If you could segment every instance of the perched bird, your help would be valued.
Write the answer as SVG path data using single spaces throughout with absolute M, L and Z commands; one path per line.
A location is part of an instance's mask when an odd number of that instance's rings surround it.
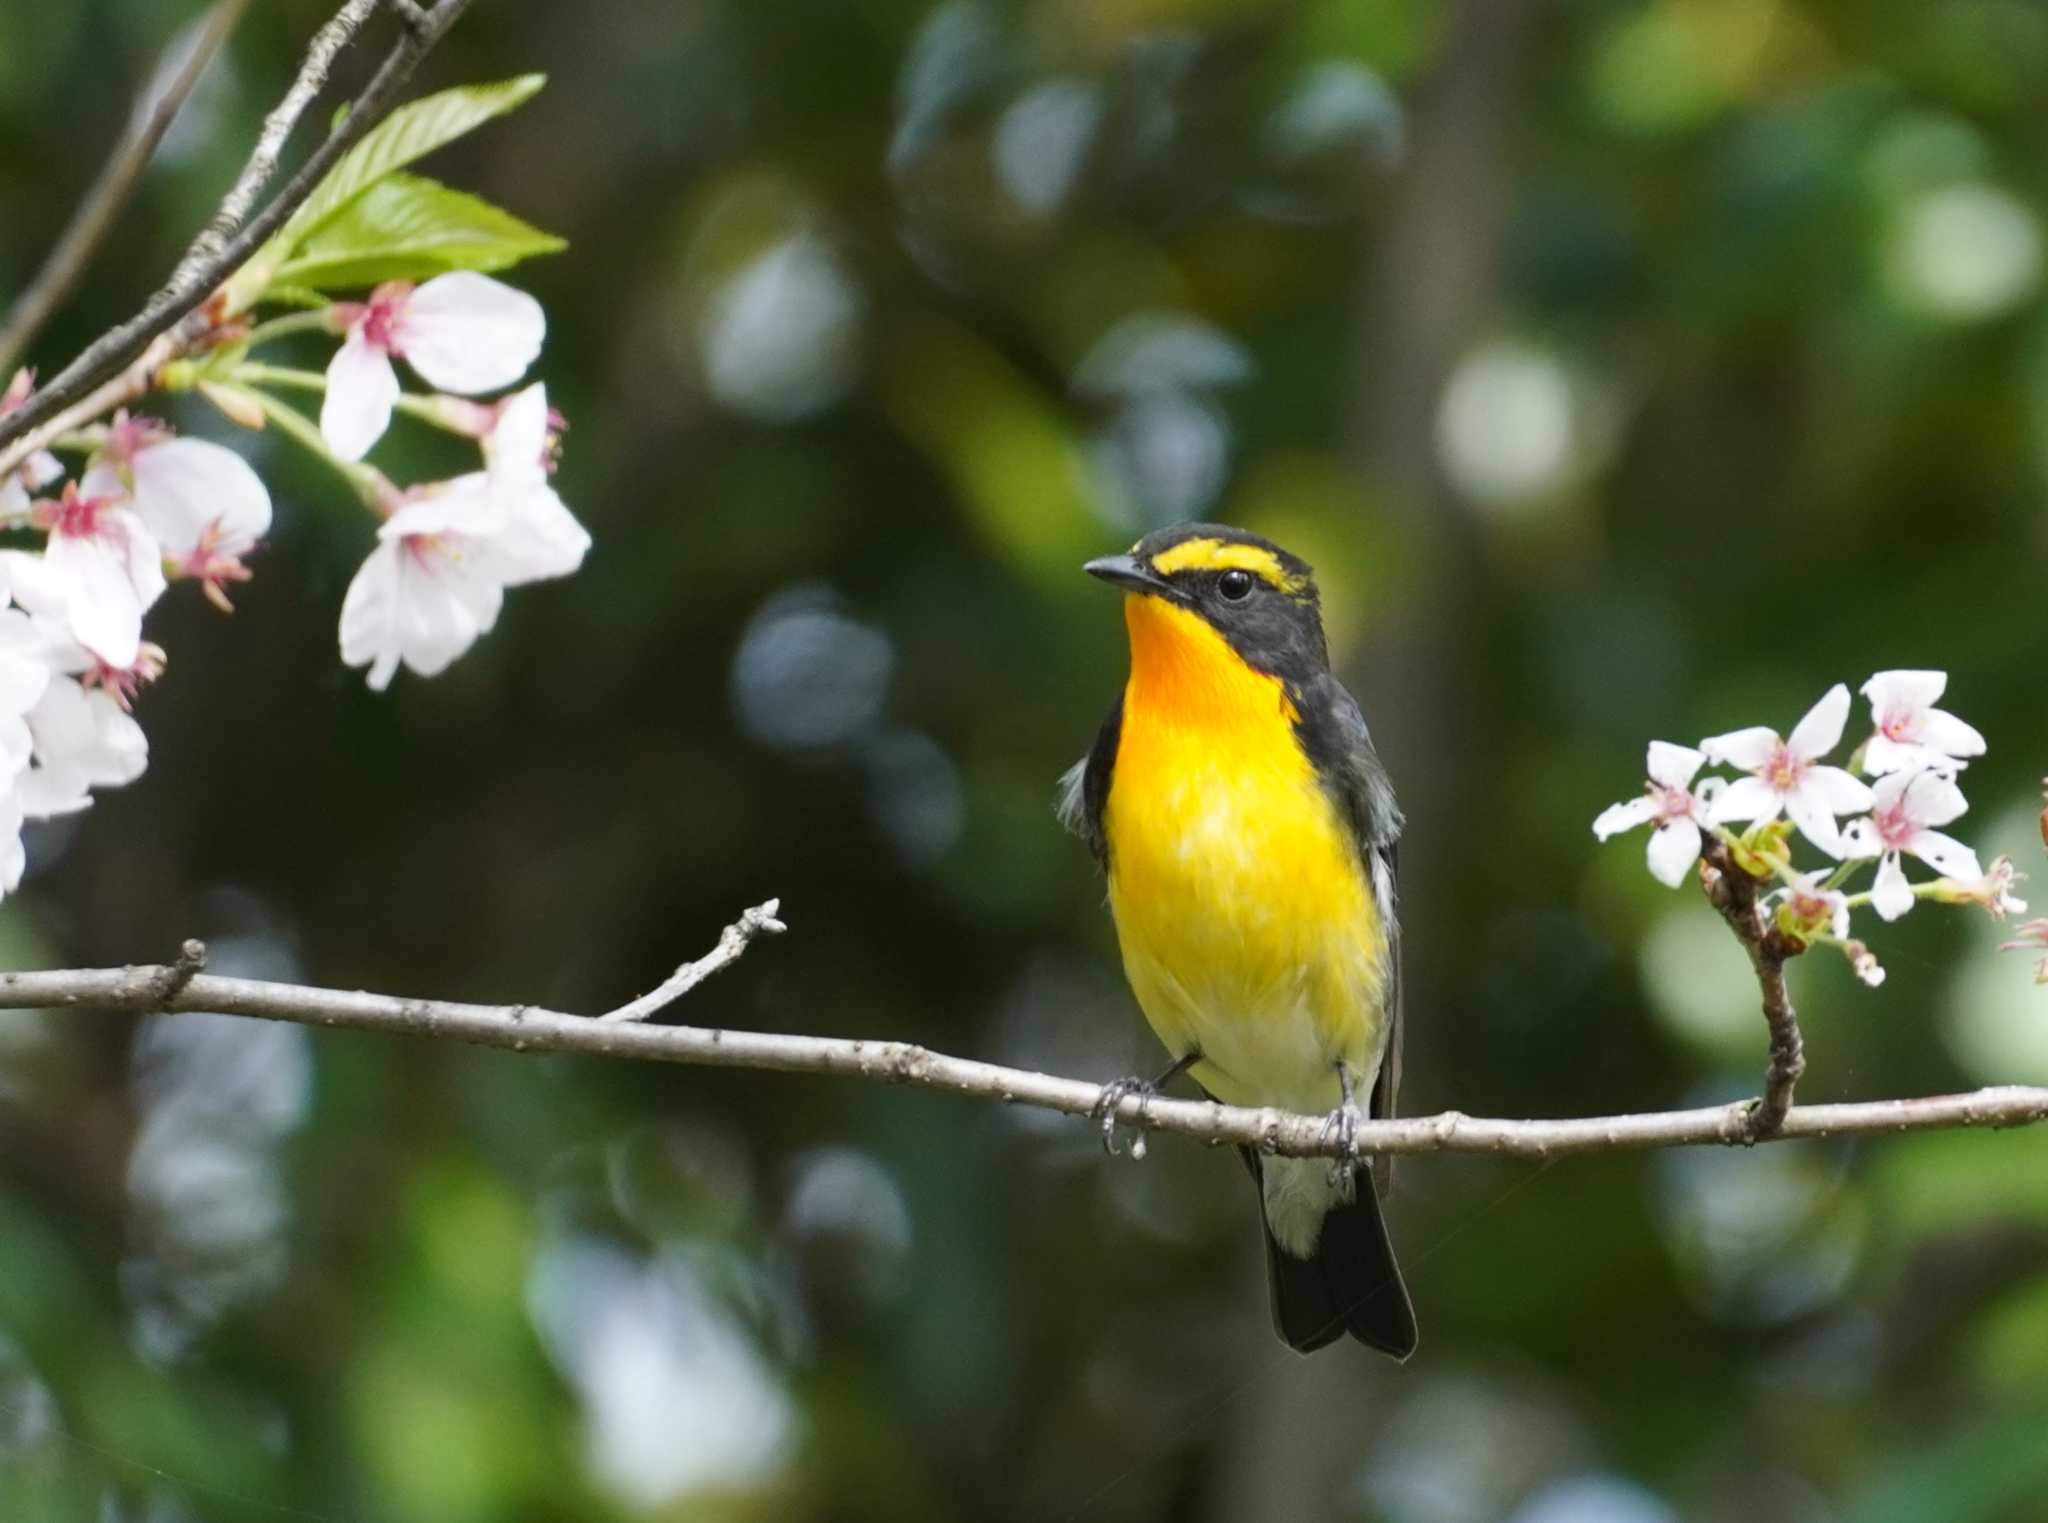
M 1221 1102 L 1328 1114 L 1348 1156 L 1339 1161 L 1267 1157 L 1242 1149 L 1261 1196 L 1276 1331 L 1295 1350 L 1313 1351 L 1344 1333 L 1402 1360 L 1416 1348 L 1416 1325 L 1369 1176 L 1351 1143 L 1360 1095 L 1374 1117 L 1394 1114 L 1401 1012 L 1395 857 L 1401 817 L 1357 703 L 1331 673 L 1311 567 L 1264 539 L 1230 527 L 1196 523 L 1165 528 L 1083 569 L 1124 590 L 1131 673 L 1087 757 L 1062 779 L 1061 813 L 1104 867 L 1126 975 L 1144 1016 L 1175 1062 L 1156 1081 L 1120 1080 L 1105 1097 L 1106 1129 L 1119 1099 L 1187 1072 Z

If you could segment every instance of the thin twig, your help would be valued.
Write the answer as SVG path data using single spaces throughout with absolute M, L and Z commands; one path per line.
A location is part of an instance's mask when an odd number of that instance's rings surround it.
M 517 1052 L 579 1054 L 730 1068 L 846 1075 L 1091 1116 L 1104 1101 L 1104 1085 L 940 1054 L 908 1043 L 742 1031 L 577 1016 L 524 1006 L 507 1007 L 388 996 L 217 976 L 197 972 L 190 949 L 178 965 L 0 974 L 0 1008 L 97 1009 L 130 1012 L 211 1011 L 319 1026 L 454 1040 Z M 1956 1095 L 1791 1108 L 1774 1131 L 1757 1133 L 1752 1102 L 1669 1112 L 1551 1120 L 1500 1120 L 1457 1114 L 1358 1122 L 1356 1146 L 1371 1155 L 1454 1152 L 1537 1159 L 1696 1144 L 1746 1146 L 1760 1141 L 2025 1125 L 2048 1120 L 2048 1088 L 2005 1086 Z M 1295 1156 L 1331 1156 L 1344 1144 L 1327 1118 L 1125 1093 L 1109 1107 L 1124 1125 Z M 709 957 L 687 967 L 726 966 L 745 949 L 744 916 Z
M 778 918 L 780 899 L 771 899 L 745 910 L 739 919 L 725 929 L 716 948 L 701 958 L 682 964 L 666 981 L 646 995 L 597 1018 L 609 1022 L 635 1022 L 647 1019 L 690 992 L 706 979 L 739 959 L 758 934 L 780 934 L 787 928 Z
M 1781 1132 L 1791 1111 L 1796 1087 L 1805 1070 L 1802 1037 L 1784 974 L 1785 963 L 1804 949 L 1801 943 L 1773 927 L 1758 898 L 1759 881 L 1734 862 L 1724 842 L 1709 838 L 1703 847 L 1701 879 L 1708 901 L 1718 910 L 1750 957 L 1762 997 L 1762 1010 L 1769 1032 L 1769 1054 L 1763 1096 L 1750 1104 L 1747 1113 L 1747 1142 L 1765 1140 Z
M 293 83 L 277 106 L 267 115 L 247 162 L 204 230 L 197 235 L 174 271 L 170 285 L 182 288 L 195 280 L 206 262 L 216 258 L 247 217 L 261 191 L 275 173 L 284 145 L 305 110 L 325 87 L 334 61 L 378 8 L 379 0 L 350 0 L 315 34 Z
M 0 417 L 0 477 L 15 468 L 30 451 L 27 435 L 144 354 L 149 343 L 186 317 L 259 248 L 312 193 L 336 161 L 382 118 L 419 62 L 469 6 L 471 0 L 439 0 L 417 26 L 406 25 L 369 82 L 351 103 L 343 118 L 272 200 L 196 269 L 174 277 L 154 294 L 139 314 L 103 334 L 20 407 Z
M 12 304 L 0 334 L 0 377 L 7 375 L 41 329 L 77 285 L 139 183 L 164 134 L 249 4 L 249 0 L 220 0 L 202 20 L 195 36 L 183 32 L 173 45 L 188 39 L 186 53 L 174 75 L 152 99 L 139 103 L 114 150 L 35 276 Z

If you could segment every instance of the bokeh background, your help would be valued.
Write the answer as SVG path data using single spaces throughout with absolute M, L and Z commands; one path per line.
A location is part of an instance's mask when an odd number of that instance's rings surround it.
M 1320 568 L 1335 642 L 1408 807 L 1409 1107 L 1552 1116 L 1668 1106 L 1752 1091 L 1764 1047 L 1742 956 L 1697 898 L 1652 883 L 1637 838 L 1596 850 L 1590 818 L 1637 786 L 1643 741 L 1793 721 L 1828 684 L 1892 665 L 1939 666 L 1993 751 L 1968 771 L 1969 839 L 2039 870 L 2048 319 L 2047 12 L 2025 0 L 1292 0 L 619 0 L 600 6 L 488 0 L 428 62 L 421 88 L 547 70 L 544 94 L 427 166 L 571 240 L 513 275 L 551 314 L 542 374 L 572 425 L 558 487 L 597 537 L 580 576 L 511 594 L 500 628 L 448 674 L 373 697 L 337 660 L 334 622 L 372 526 L 329 477 L 273 439 L 241 437 L 277 495 L 279 528 L 231 620 L 180 594 L 152 618 L 171 671 L 143 700 L 149 774 L 30 842 L 31 880 L 0 909 L 0 953 L 16 967 L 148 961 L 201 934 L 225 972 L 595 1010 L 649 987 L 750 902 L 780 894 L 792 930 L 692 997 L 689 1019 L 890 1038 L 1096 1078 L 1156 1063 L 1120 980 L 1099 879 L 1048 807 L 1123 673 L 1117 608 L 1077 565 L 1163 521 L 1209 515 L 1277 536 Z M 854 1082 L 529 1057 L 227 1020 L 0 1015 L 0 1514 L 44 1520 L 1380 1520 L 1386 1523 L 2019 1523 L 2048 1516 L 2048 1132 L 1525 1164 L 1449 1157 L 1407 1164 L 1393 1211 L 1425 1338 L 1402 1370 L 1349 1346 L 1300 1361 L 1269 1335 L 1251 1201 L 1235 1159 L 1171 1139 L 1112 1162 L 1084 1123 Z M 1796 967 L 1816 1101 L 2048 1078 L 2048 996 L 1976 911 L 1921 911 L 1877 938 L 1891 980 L 1873 994 L 1824 957 Z M 0 28 L 0 290 L 29 275 L 193 0 L 8 1 Z M 246 19 L 39 360 L 50 369 L 153 286 L 214 201 L 327 5 L 274 0 Z M 385 457 L 401 475 L 446 468 L 439 442 L 404 433 Z

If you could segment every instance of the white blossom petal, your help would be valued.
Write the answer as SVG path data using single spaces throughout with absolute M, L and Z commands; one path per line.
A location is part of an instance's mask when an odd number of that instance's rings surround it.
M 1697 749 L 1660 741 L 1651 741 L 1647 748 L 1646 775 L 1652 781 L 1668 788 L 1687 788 L 1705 761 L 1705 754 Z
M 1611 805 L 1597 816 L 1592 827 L 1597 839 L 1604 841 L 1615 835 L 1647 823 L 1656 813 L 1656 801 L 1645 794 L 1635 798 Z
M 360 460 L 386 431 L 401 387 L 388 355 L 365 336 L 360 324 L 352 328 L 332 359 L 326 372 L 327 388 L 320 415 L 321 432 L 336 455 L 347 461 Z
M 456 271 L 430 279 L 413 291 L 403 307 L 398 336 L 398 349 L 422 377 L 441 390 L 467 395 L 495 390 L 519 381 L 538 355 L 545 335 L 545 315 L 539 303 L 529 295 L 474 271 Z
M 1880 723 L 1887 714 L 1928 709 L 1939 700 L 1945 689 L 1947 673 L 1939 671 L 1900 669 L 1876 673 L 1860 688 Z
M 1919 826 L 1939 826 L 1948 824 L 1967 812 L 1967 800 L 1952 779 L 1935 772 L 1930 771 L 1914 774 L 1903 796 L 1906 817 Z
M 1889 851 L 1882 857 L 1871 892 L 1871 903 L 1882 919 L 1896 921 L 1913 907 L 1915 897 L 1903 871 L 1898 853 Z
M 1921 830 L 1915 834 L 1906 849 L 1933 867 L 1942 875 L 1967 885 L 1977 885 L 1985 876 L 1980 860 L 1973 849 L 1952 837 L 1936 830 Z
M 41 560 L 73 634 L 81 644 L 111 666 L 126 669 L 138 658 L 142 615 L 165 588 L 160 549 L 142 521 L 127 509 L 101 508 L 96 532 L 89 534 L 51 533 Z
M 1753 770 L 1765 764 L 1780 741 L 1778 734 L 1767 727 L 1756 726 L 1702 739 L 1699 748 L 1709 760 L 1734 766 L 1746 770 Z
M 350 666 L 369 665 L 368 685 L 381 692 L 401 662 L 420 676 L 437 676 L 494 625 L 502 600 L 502 586 L 431 535 L 381 539 L 352 581 L 343 605 L 340 628 L 342 658 Z
M 1797 828 L 1811 843 L 1832 857 L 1841 858 L 1845 847 L 1834 816 L 1817 789 L 1812 786 L 1809 779 L 1783 797 L 1783 809 Z
M 1780 794 L 1758 777 L 1742 777 L 1734 780 L 1716 795 L 1709 807 L 1709 820 L 1716 824 L 1740 821 L 1774 819 L 1782 806 Z
M 19 799 L 10 791 L 0 792 L 0 890 L 10 894 L 18 888 L 25 871 L 26 860 L 21 840 L 23 813 Z
M 1953 714 L 1934 708 L 1925 715 L 1920 742 L 1926 747 L 1947 757 L 1956 758 L 1983 755 L 1987 748 L 1985 737 L 1974 727 Z
M 1797 757 L 1810 761 L 1827 754 L 1840 742 L 1851 705 L 1851 696 L 1845 684 L 1836 683 L 1799 722 L 1787 738 L 1788 749 Z
M 495 482 L 524 482 L 545 479 L 548 452 L 549 414 L 544 383 L 535 383 L 503 401 L 495 425 L 481 443 L 487 469 Z
M 177 438 L 136 451 L 129 466 L 134 486 L 134 509 L 152 531 L 166 556 L 177 562 L 190 556 L 211 532 L 211 548 L 224 555 L 241 556 L 269 531 L 272 519 L 271 499 L 259 476 L 236 451 L 207 440 Z
M 1916 771 L 1933 764 L 1935 759 L 1929 748 L 1918 744 L 1899 742 L 1879 733 L 1871 736 L 1863 746 L 1862 767 L 1867 774 L 1874 776 Z
M 1812 766 L 1807 769 L 1799 786 L 1824 807 L 1837 816 L 1869 810 L 1873 803 L 1873 795 L 1870 787 L 1843 769 L 1830 766 Z
M 1660 881 L 1673 888 L 1682 885 L 1689 870 L 1700 854 L 1702 833 L 1692 820 L 1681 818 L 1667 821 L 1652 833 L 1647 848 L 1647 861 L 1650 872 Z

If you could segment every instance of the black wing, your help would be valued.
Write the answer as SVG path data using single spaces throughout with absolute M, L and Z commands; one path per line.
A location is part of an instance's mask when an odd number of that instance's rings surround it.
M 1370 1116 L 1394 1117 L 1400 1076 L 1404 1010 L 1397 891 L 1397 858 L 1402 819 L 1388 775 L 1376 755 L 1366 722 L 1357 702 L 1335 677 L 1326 673 L 1314 678 L 1296 704 L 1302 718 L 1297 722 L 1303 745 L 1349 826 L 1373 888 L 1386 933 L 1389 974 L 1387 1045 L 1369 1104 Z M 1391 1160 L 1377 1160 L 1374 1173 L 1383 1194 L 1391 1181 Z
M 1086 841 L 1099 867 L 1107 868 L 1107 842 L 1102 822 L 1121 731 L 1123 696 L 1119 691 L 1087 756 L 1062 776 L 1057 812 L 1062 824 Z

